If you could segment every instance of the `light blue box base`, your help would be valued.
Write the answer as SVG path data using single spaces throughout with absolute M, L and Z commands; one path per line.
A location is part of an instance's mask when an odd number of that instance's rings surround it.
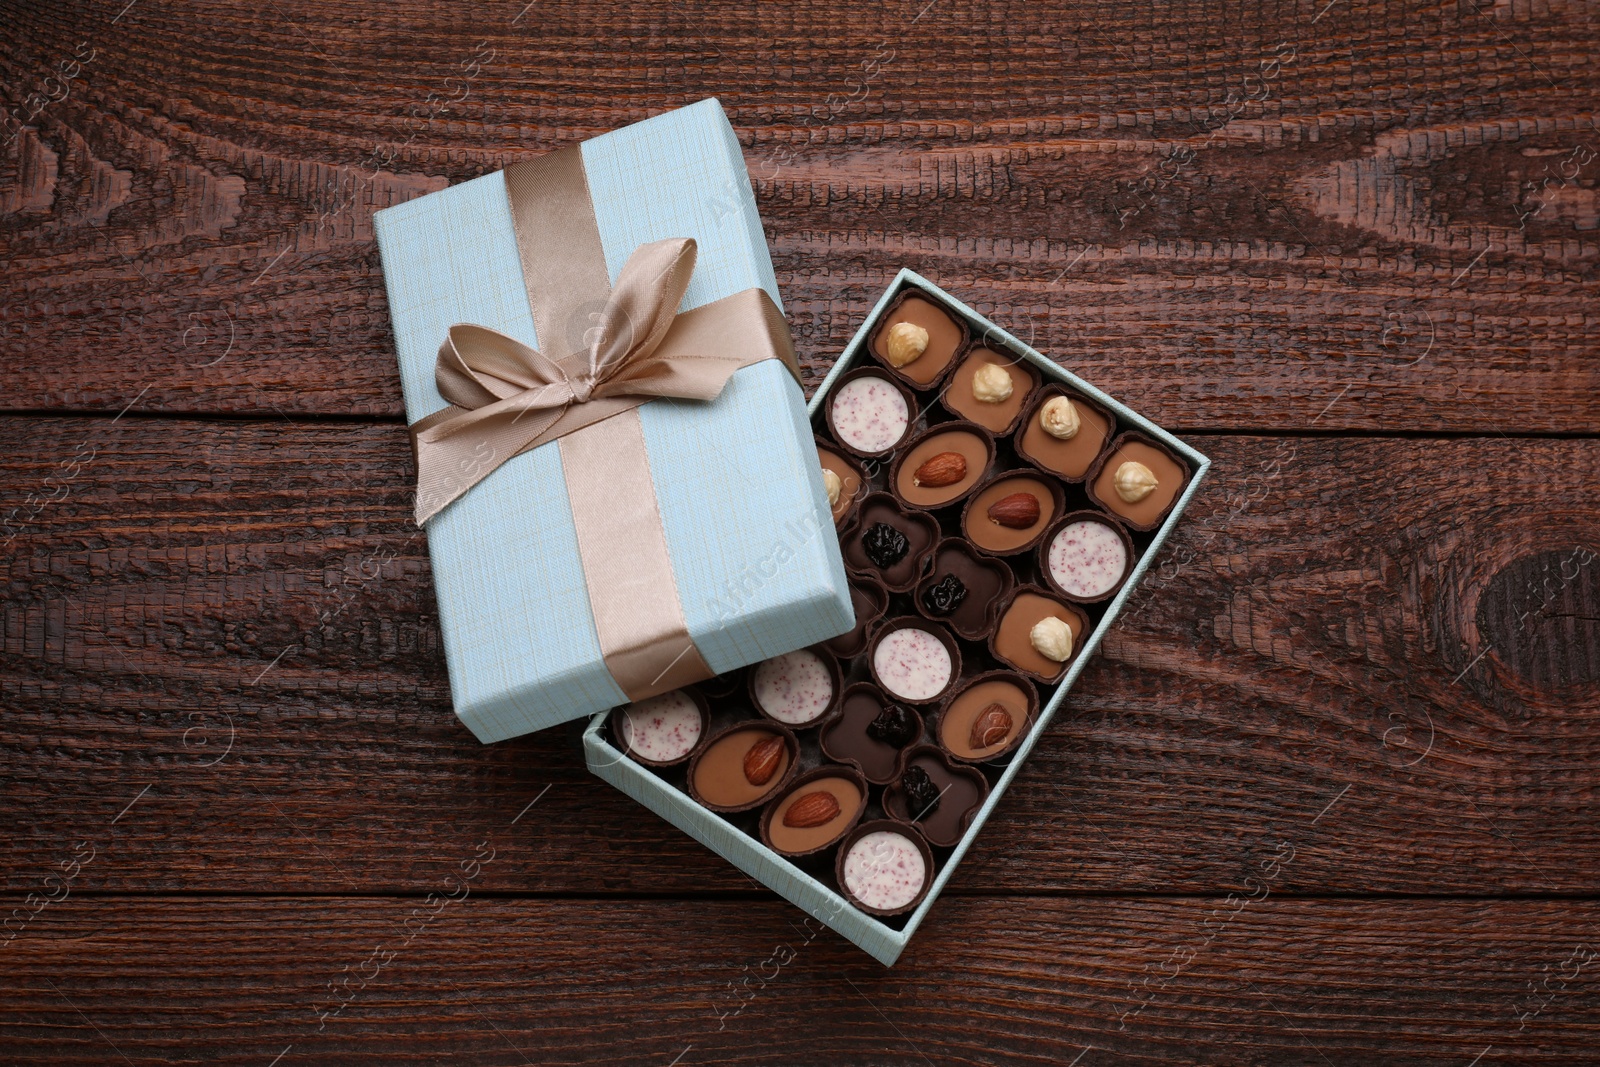
M 604 734 L 605 713 L 595 717 L 583 735 L 587 765 L 595 773 L 886 964 L 893 965 L 928 914 L 942 890 L 1070 690 L 1172 531 L 1210 466 L 1210 459 L 1050 360 L 910 270 L 902 269 L 815 393 L 808 409 L 814 416 L 836 380 L 865 355 L 866 342 L 880 314 L 907 286 L 922 289 L 945 307 L 960 311 L 973 329 L 991 347 L 1002 347 L 1035 365 L 1045 381 L 1061 381 L 1104 405 L 1117 416 L 1120 428 L 1141 430 L 1188 460 L 1193 472 L 1189 483 L 1139 559 L 1127 582 L 1109 605 L 1078 656 L 996 782 L 960 844 L 942 864 L 924 901 L 899 930 L 858 910 L 831 887 L 815 879 L 750 836 L 632 760 L 610 744 Z

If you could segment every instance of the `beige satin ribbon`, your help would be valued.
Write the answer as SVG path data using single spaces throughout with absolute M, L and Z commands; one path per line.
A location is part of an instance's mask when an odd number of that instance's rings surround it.
M 436 380 L 441 395 L 453 405 L 410 426 L 418 465 L 417 522 L 424 523 L 511 457 L 558 439 L 590 605 L 606 666 L 630 700 L 643 699 L 712 675 L 690 637 L 672 570 L 637 408 L 653 398 L 715 399 L 736 369 L 777 358 L 799 377 L 786 322 L 764 289 L 753 288 L 678 315 L 695 264 L 696 246 L 689 238 L 644 244 L 628 259 L 612 291 L 579 150 L 567 149 L 506 169 L 507 190 L 537 335 L 548 350 L 572 352 L 558 360 L 498 331 L 470 324 L 452 325 L 437 357 Z

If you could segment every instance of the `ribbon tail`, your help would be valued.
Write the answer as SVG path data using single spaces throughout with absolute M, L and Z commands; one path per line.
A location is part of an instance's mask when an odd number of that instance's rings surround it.
M 536 445 L 541 435 L 563 415 L 566 405 L 541 409 L 505 409 L 488 418 L 471 418 L 477 413 L 451 409 L 417 423 L 411 430 L 419 474 L 413 516 L 419 527 L 470 490 L 510 458 Z M 461 423 L 475 422 L 474 433 L 460 432 Z

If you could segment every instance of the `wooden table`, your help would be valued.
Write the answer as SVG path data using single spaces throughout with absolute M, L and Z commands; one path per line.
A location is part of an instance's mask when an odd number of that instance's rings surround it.
M 0 947 L 0 1062 L 19 1063 L 923 1064 L 1177 1062 L 1331 1064 L 1595 1063 L 1600 1052 L 1600 317 L 1597 8 L 1581 3 L 1123 5 L 933 2 L 738 6 L 388 3 L 6 2 L 0 24 L 3 406 L 0 452 L 4 904 L 12 916 Z M 815 384 L 899 266 L 911 266 L 1215 457 L 1215 471 L 1175 537 L 898 967 L 883 968 L 584 771 L 572 729 L 483 748 L 453 719 L 425 544 L 407 517 L 412 476 L 371 211 L 715 93 L 742 140 L 809 384 Z

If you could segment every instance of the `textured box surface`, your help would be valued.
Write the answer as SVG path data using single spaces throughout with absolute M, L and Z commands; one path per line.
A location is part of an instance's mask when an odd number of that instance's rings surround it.
M 851 626 L 849 599 L 800 388 L 780 362 L 770 361 L 737 371 L 721 397 L 708 403 L 656 399 L 639 409 L 660 511 L 689 631 L 711 668 L 719 673 L 827 638 Z M 559 449 L 552 441 L 510 460 L 429 523 L 427 531 L 455 710 L 480 741 L 502 740 L 621 703 L 626 699 L 604 666 L 584 583 Z M 708 100 L 590 140 L 581 149 L 611 280 L 640 243 L 689 236 L 698 242 L 698 262 L 682 311 L 758 286 L 778 302 L 778 292 L 739 145 L 717 101 Z M 436 352 L 450 324 L 476 322 L 538 346 L 501 172 L 497 172 L 377 213 L 376 224 L 409 422 L 446 407 L 433 382 Z
M 983 337 L 990 346 L 1005 348 L 1037 367 L 1045 381 L 1062 381 L 1111 409 L 1124 429 L 1140 429 L 1182 455 L 1194 469 L 1191 480 L 1137 562 L 1127 582 L 1112 601 L 1052 697 L 1044 704 L 1032 730 L 1015 752 L 973 820 L 969 832 L 942 863 L 926 898 L 899 928 L 855 909 L 832 887 L 815 878 L 630 759 L 609 743 L 604 731 L 605 715 L 595 717 L 584 734 L 586 757 L 589 768 L 887 965 L 893 964 L 934 905 L 942 889 L 1025 762 L 1029 753 L 1144 575 L 1200 485 L 1210 464 L 1205 456 L 1075 376 L 909 270 L 902 270 L 866 319 L 810 402 L 815 412 L 841 374 L 869 359 L 864 349 L 873 324 L 894 298 L 908 286 L 922 289 L 947 307 L 962 312 L 977 337 Z

